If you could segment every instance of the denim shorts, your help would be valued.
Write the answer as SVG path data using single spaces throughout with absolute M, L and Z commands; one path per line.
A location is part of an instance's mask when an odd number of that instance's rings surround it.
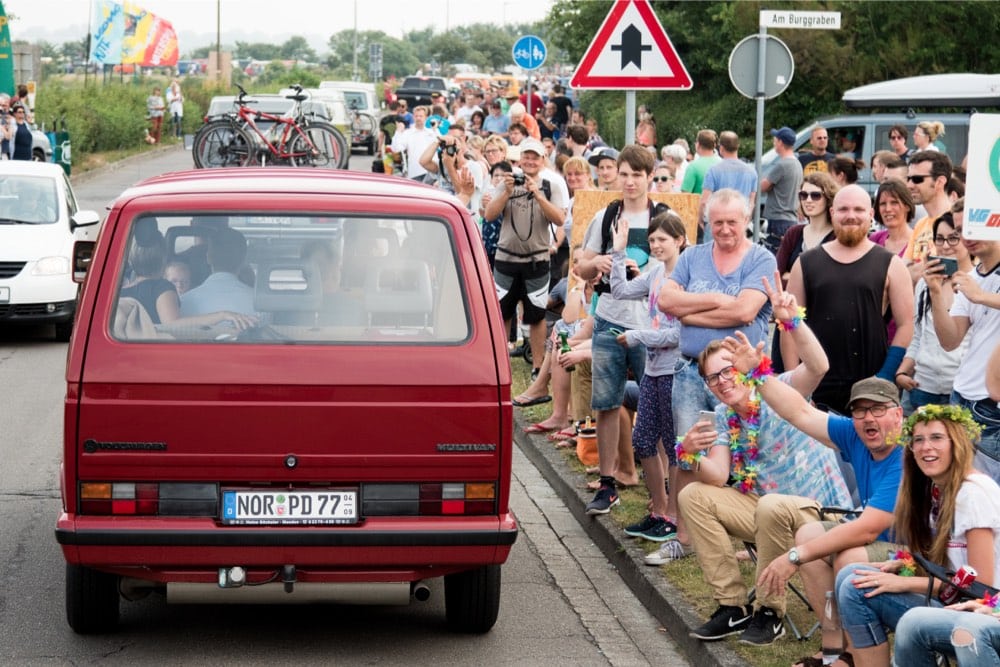
M 976 401 L 963 398 L 959 393 L 953 392 L 951 398 L 951 402 L 968 408 L 976 422 L 984 427 L 977 448 L 976 467 L 982 462 L 987 469 L 979 468 L 1000 484 L 1000 427 L 1000 408 L 995 401 L 988 398 Z
M 926 606 L 926 598 L 924 594 L 910 593 L 883 593 L 869 598 L 864 596 L 868 589 L 854 588 L 855 570 L 880 571 L 876 566 L 865 563 L 848 564 L 837 574 L 835 588 L 840 616 L 844 631 L 848 633 L 854 646 L 858 648 L 867 648 L 883 644 L 888 641 L 886 629 L 894 630 L 900 619 L 909 609 Z M 942 606 L 935 598 L 931 598 L 931 606 Z
M 693 360 L 681 356 L 676 365 L 672 391 L 672 401 L 674 429 L 677 436 L 683 436 L 698 420 L 700 410 L 713 410 L 718 403 L 718 399 L 711 393 L 700 374 L 697 363 Z
M 631 369 L 636 381 L 641 381 L 645 365 L 646 351 L 644 346 L 625 347 L 617 342 L 617 337 L 622 331 L 621 327 L 600 318 L 595 317 L 592 341 L 592 385 L 591 408 L 596 411 L 607 411 L 617 409 L 623 405 L 628 370 Z

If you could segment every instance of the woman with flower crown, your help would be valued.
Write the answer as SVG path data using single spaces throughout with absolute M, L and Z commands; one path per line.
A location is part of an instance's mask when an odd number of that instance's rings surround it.
M 691 633 L 706 642 L 742 632 L 741 641 L 754 644 L 768 644 L 784 633 L 785 589 L 757 592 L 757 611 L 748 606 L 748 590 L 738 566 L 731 538 L 757 543 L 758 569 L 764 568 L 792 544 L 795 531 L 806 523 L 818 521 L 820 506 L 854 506 L 834 452 L 792 426 L 759 399 L 756 384 L 770 371 L 769 362 L 745 374 L 738 373 L 722 340 L 711 341 L 698 357 L 698 371 L 719 403 L 713 421 L 701 420 L 677 441 L 678 466 L 693 470 L 696 481 L 679 493 L 679 505 L 706 580 L 719 607 L 707 622 Z M 766 279 L 762 280 L 779 324 L 803 352 L 801 364 L 778 379 L 800 397 L 810 395 L 828 368 L 827 356 L 807 325 L 793 295 L 783 291 L 777 271 L 773 290 Z
M 1000 488 L 991 478 L 974 469 L 975 442 L 982 430 L 966 408 L 954 405 L 925 405 L 916 410 L 904 423 L 900 439 L 904 447 L 903 474 L 895 514 L 895 530 L 899 541 L 928 560 L 954 571 L 963 567 L 974 568 L 977 582 L 992 586 L 1000 579 Z M 929 579 L 917 574 L 911 555 L 903 550 L 886 562 L 846 566 L 838 573 L 836 588 L 842 623 L 853 647 L 852 654 L 858 667 L 889 665 L 889 647 L 885 629 L 894 629 L 904 613 L 912 608 L 924 606 Z M 930 602 L 939 608 L 942 603 L 935 597 Z

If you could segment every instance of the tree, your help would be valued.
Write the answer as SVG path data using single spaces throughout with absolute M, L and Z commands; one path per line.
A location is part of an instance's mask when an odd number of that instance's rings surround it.
M 303 60 L 309 62 L 317 62 L 318 58 L 313 48 L 310 46 L 305 38 L 300 36 L 293 36 L 284 42 L 280 48 L 281 57 L 288 59 Z
M 233 58 L 252 58 L 256 60 L 279 60 L 283 58 L 280 46 L 269 43 L 250 43 L 237 41 Z

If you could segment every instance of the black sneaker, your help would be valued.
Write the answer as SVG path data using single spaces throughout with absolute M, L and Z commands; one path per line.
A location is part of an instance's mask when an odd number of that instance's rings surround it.
M 690 636 L 707 641 L 715 641 L 731 635 L 740 633 L 746 629 L 753 617 L 751 607 L 720 606 L 712 615 L 708 621 L 700 627 L 690 632 Z
M 741 643 L 761 646 L 770 644 L 785 634 L 783 619 L 777 615 L 774 609 L 763 606 L 754 612 L 751 622 L 741 635 L 739 641 Z
M 619 504 L 620 500 L 615 488 L 607 486 L 602 486 L 596 493 L 594 498 L 586 507 L 586 514 L 593 515 L 606 514 L 610 512 L 611 508 Z
M 625 534 L 632 537 L 638 537 L 657 542 L 664 542 L 676 538 L 677 526 L 664 517 L 649 514 L 641 521 L 626 527 L 624 530 Z

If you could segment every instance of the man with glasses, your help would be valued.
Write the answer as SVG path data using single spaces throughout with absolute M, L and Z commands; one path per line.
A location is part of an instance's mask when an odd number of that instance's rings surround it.
M 719 137 L 719 146 L 722 160 L 709 167 L 703 180 L 698 218 L 699 226 L 702 230 L 707 220 L 707 203 L 713 192 L 725 188 L 737 190 L 748 200 L 751 211 L 755 203 L 758 184 L 757 175 L 753 166 L 740 160 L 738 155 L 739 137 L 734 131 L 723 131 Z
M 808 311 L 809 322 L 829 357 L 831 366 L 813 395 L 816 402 L 840 411 L 847 403 L 852 385 L 860 379 L 874 375 L 892 381 L 912 338 L 914 305 L 913 286 L 905 265 L 899 257 L 868 239 L 873 214 L 870 195 L 861 186 L 849 185 L 838 191 L 830 207 L 835 239 L 802 254 L 792 267 L 787 288 Z M 794 345 L 781 336 L 782 357 L 787 369 L 797 364 Z M 892 339 L 888 339 L 885 316 L 890 311 L 897 328 Z
M 798 155 L 798 159 L 803 169 L 803 177 L 816 172 L 828 173 L 827 161 L 837 156 L 828 150 L 828 144 L 829 138 L 827 129 L 821 126 L 816 126 L 811 132 L 810 143 L 812 151 Z
M 1000 337 L 1000 242 L 962 238 L 962 244 L 981 262 L 969 273 L 956 272 L 947 281 L 942 270 L 929 270 L 924 276 L 930 294 L 935 331 L 943 349 L 951 351 L 965 343 L 968 347 L 955 375 L 950 402 L 968 407 L 976 421 L 985 427 L 976 448 L 975 467 L 995 479 L 1000 481 L 1000 404 L 990 396 L 985 369 Z
M 952 203 L 946 190 L 953 168 L 951 160 L 945 153 L 937 151 L 921 151 L 911 155 L 908 167 L 907 185 L 915 204 L 923 205 L 927 215 L 915 223 L 909 244 L 902 256 L 910 271 L 912 282 L 914 286 L 922 275 L 923 263 L 929 254 L 933 254 L 933 221 L 950 209 Z
M 888 134 L 891 149 L 904 163 L 908 162 L 915 149 L 908 149 L 906 144 L 908 136 L 908 130 L 903 124 L 896 124 L 891 127 Z
M 679 461 L 694 468 L 695 482 L 685 487 L 678 499 L 701 569 L 719 607 L 709 620 L 691 634 L 706 642 L 741 633 L 740 642 L 766 646 L 785 633 L 782 619 L 787 605 L 784 586 L 773 592 L 757 591 L 755 612 L 748 604 L 748 592 L 733 547 L 733 538 L 756 543 L 758 573 L 792 546 L 795 533 L 802 525 L 819 520 L 821 507 L 851 505 L 851 495 L 841 473 L 835 453 L 782 419 L 772 408 L 762 402 L 757 392 L 737 373 L 729 347 L 724 340 L 714 340 L 700 353 L 697 368 L 720 405 L 715 411 L 714 421 L 703 420 L 686 432 L 679 450 Z M 806 324 L 800 322 L 788 331 L 803 351 L 803 363 L 778 379 L 792 391 L 807 397 L 825 373 L 828 363 L 822 348 Z M 798 315 L 797 304 L 781 288 L 780 276 L 775 273 L 775 287 L 767 292 L 777 320 L 791 323 Z M 646 557 L 647 564 L 665 563 L 667 554 L 656 553 Z M 750 448 L 756 451 L 752 460 L 745 459 Z
M 760 396 L 782 419 L 820 443 L 840 452 L 841 457 L 853 467 L 857 489 L 857 517 L 847 522 L 813 521 L 804 525 L 795 532 L 794 546 L 777 555 L 760 571 L 756 581 L 758 596 L 771 596 L 783 591 L 792 576 L 800 570 L 807 596 L 821 624 L 823 635 L 823 658 L 833 660 L 842 650 L 842 635 L 835 597 L 827 597 L 833 590 L 835 573 L 849 563 L 885 561 L 888 552 L 899 548 L 891 542 L 889 530 L 893 523 L 896 498 L 902 473 L 902 451 L 896 441 L 902 425 L 903 415 L 897 387 L 890 381 L 875 377 L 863 378 L 851 387 L 848 416 L 825 413 L 812 405 L 791 386 L 772 377 L 763 376 L 757 389 Z M 743 374 L 760 367 L 763 357 L 760 346 L 754 347 L 739 333 L 736 340 L 727 340 L 734 367 Z M 758 518 L 758 534 L 783 527 Z

